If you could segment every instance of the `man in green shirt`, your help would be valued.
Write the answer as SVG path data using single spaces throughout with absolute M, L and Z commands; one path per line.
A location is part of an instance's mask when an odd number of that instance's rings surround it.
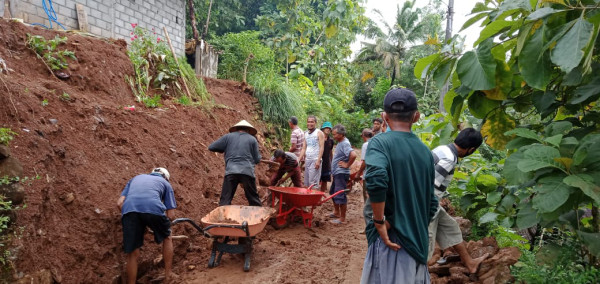
M 428 251 L 428 226 L 437 209 L 438 201 L 434 193 L 434 161 L 430 151 L 411 130 L 412 124 L 419 120 L 420 114 L 417 109 L 417 101 L 414 93 L 409 89 L 399 88 L 388 91 L 384 99 L 384 120 L 392 130 L 378 135 L 370 140 L 365 159 L 366 165 L 365 182 L 373 210 L 373 216 L 366 228 L 367 237 L 369 245 L 363 268 L 361 283 L 430 283 L 429 275 L 426 263 Z

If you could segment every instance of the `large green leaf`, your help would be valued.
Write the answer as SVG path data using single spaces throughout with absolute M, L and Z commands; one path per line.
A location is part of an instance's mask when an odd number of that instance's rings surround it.
M 540 19 L 557 12 L 561 12 L 565 10 L 556 10 L 552 8 L 548 7 L 544 7 L 539 9 L 538 9 L 529 15 L 526 19 L 529 20 L 535 20 Z
M 477 118 L 484 119 L 488 113 L 501 105 L 501 102 L 499 101 L 488 99 L 484 93 L 480 91 L 476 91 L 469 97 L 468 102 L 469 111 Z
M 557 134 L 557 135 L 545 138 L 544 141 L 556 147 L 559 147 L 562 140 L 563 136 L 562 134 Z
M 553 159 L 561 157 L 560 156 L 559 150 L 553 147 L 541 145 L 530 148 L 524 152 L 524 159 L 518 162 L 517 166 L 521 171 L 525 172 L 529 172 L 537 170 L 542 168 L 553 167 L 557 168 L 562 169 L 561 164 L 557 162 Z
M 481 174 L 476 177 L 476 185 L 479 190 L 486 193 L 490 192 L 497 189 L 498 182 L 496 178 L 494 176 L 487 174 Z
M 486 13 L 480 13 L 476 15 L 467 20 L 463 25 L 459 31 L 459 32 L 469 27 L 476 22 L 489 15 Z
M 591 165 L 600 163 L 600 134 L 591 134 L 584 137 L 581 141 L 579 146 L 576 150 L 573 156 L 574 161 L 574 165 L 590 166 Z
M 559 40 L 558 40 L 556 45 L 552 51 L 551 56 L 552 62 L 559 66 L 564 72 L 569 73 L 574 68 L 578 66 L 584 55 L 584 48 L 586 48 L 592 36 L 594 26 L 583 18 L 579 18 L 568 32 Z
M 600 95 L 600 78 L 597 78 L 589 84 L 577 87 L 572 98 L 568 100 L 568 104 L 577 104 L 582 103 L 588 101 L 593 101 L 597 99 Z
M 445 83 L 447 82 L 455 63 L 455 59 L 451 59 L 440 63 L 436 68 L 433 75 L 433 79 L 438 89 L 442 89 Z
M 591 176 L 584 174 L 578 174 L 576 175 L 570 175 L 564 178 L 563 182 L 571 186 L 576 187 L 582 190 L 584 194 L 592 198 L 596 203 L 596 204 L 600 204 L 600 186 L 593 184 L 594 180 Z
M 516 123 L 514 119 L 505 113 L 503 109 L 499 108 L 489 114 L 485 122 L 482 126 L 481 131 L 482 135 L 486 138 L 485 142 L 489 145 L 495 149 L 504 149 L 505 146 L 511 138 L 503 134 L 508 131 L 514 129 Z
M 600 257 L 600 233 L 591 233 L 580 231 L 578 230 L 577 232 L 587 247 L 590 253 L 591 253 L 597 257 Z
M 474 42 L 473 46 L 476 46 L 483 41 L 492 37 L 504 30 L 506 30 L 510 27 L 516 23 L 513 21 L 497 20 L 485 26 L 483 30 L 480 33 L 480 37 Z
M 414 73 L 415 77 L 421 79 L 425 78 L 428 71 L 429 67 L 434 61 L 440 57 L 440 54 L 437 53 L 432 55 L 422 58 L 417 61 L 417 63 L 414 68 Z
M 529 129 L 523 128 L 516 128 L 514 129 L 506 132 L 505 135 L 514 135 L 525 138 L 536 140 L 542 142 L 542 140 L 540 136 L 535 132 Z
M 544 33 L 546 29 L 542 26 L 541 28 L 537 29 L 533 36 L 526 42 L 523 49 L 519 55 L 519 62 L 518 63 L 521 74 L 528 85 L 537 89 L 545 90 L 551 78 L 552 69 L 549 52 L 544 52 L 540 57 L 540 51 L 544 44 Z
M 534 92 L 532 98 L 533 104 L 539 113 L 544 117 L 545 117 L 552 113 L 555 109 L 555 107 L 552 107 L 556 100 L 556 91 L 547 90 L 546 92 Z
M 519 149 L 520 148 L 524 146 L 533 144 L 539 142 L 536 140 L 534 140 L 521 137 L 515 137 L 514 139 L 507 143 L 506 148 L 506 149 L 511 150 Z
M 464 85 L 472 90 L 486 90 L 494 88 L 495 84 L 496 63 L 491 53 L 491 49 L 493 44 L 493 39 L 488 39 L 479 45 L 476 51 L 467 51 L 459 60 L 456 70 L 463 85 Z
M 529 37 L 530 33 L 531 30 L 534 25 L 534 23 L 530 23 L 523 25 L 519 31 L 519 33 L 517 39 L 517 46 L 515 52 L 512 56 L 518 56 L 520 53 L 526 41 Z
M 452 90 L 454 89 L 450 90 L 445 94 L 443 103 L 444 107 L 444 109 L 448 111 L 450 110 L 454 99 L 458 96 L 454 90 Z
M 495 192 L 491 192 L 487 195 L 486 200 L 489 204 L 494 205 L 498 203 L 501 199 L 502 195 L 502 193 L 497 191 L 493 191 Z
M 532 202 L 528 202 L 525 206 L 518 211 L 517 216 L 516 224 L 518 229 L 524 229 L 529 228 L 534 226 L 539 222 L 536 211 L 533 207 Z
M 500 214 L 492 212 L 486 212 L 481 218 L 480 216 L 479 223 L 482 224 L 483 224 L 495 221 L 498 215 Z
M 503 0 L 499 8 L 499 13 L 503 13 L 503 12 L 517 9 L 521 9 L 527 11 L 531 11 L 531 4 L 529 0 L 505 0 L 504 2 Z
M 570 194 L 573 190 L 573 188 L 563 182 L 563 176 L 549 176 L 551 177 L 546 177 L 539 180 L 539 184 L 534 189 L 537 194 L 532 198 L 533 206 L 541 213 L 548 213 L 556 210 L 568 200 Z
M 562 120 L 564 121 L 556 121 L 547 126 L 545 132 L 547 137 L 548 136 L 554 136 L 560 134 L 566 135 L 573 127 L 573 125 L 571 122 Z

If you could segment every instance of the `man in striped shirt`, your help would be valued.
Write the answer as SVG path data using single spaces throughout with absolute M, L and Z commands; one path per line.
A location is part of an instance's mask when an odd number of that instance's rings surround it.
M 439 201 L 447 195 L 447 188 L 453 178 L 454 170 L 458 162 L 458 158 L 462 158 L 472 154 L 481 145 L 483 140 L 480 132 L 472 128 L 466 128 L 460 132 L 453 143 L 436 147 L 432 152 L 435 166 L 435 179 L 434 181 L 435 193 Z M 452 246 L 460 256 L 463 263 L 468 269 L 470 273 L 476 273 L 480 264 L 489 254 L 485 254 L 479 258 L 473 259 L 467 251 L 465 243 L 462 238 L 462 234 L 458 223 L 439 205 L 438 210 L 429 226 L 429 250 L 428 259 L 431 259 L 436 241 L 443 250 Z

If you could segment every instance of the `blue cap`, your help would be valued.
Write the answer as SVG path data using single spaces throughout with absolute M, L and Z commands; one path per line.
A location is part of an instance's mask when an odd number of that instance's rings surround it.
M 328 128 L 332 129 L 332 125 L 331 122 L 327 121 L 326 122 L 325 121 L 321 127 L 321 129 Z

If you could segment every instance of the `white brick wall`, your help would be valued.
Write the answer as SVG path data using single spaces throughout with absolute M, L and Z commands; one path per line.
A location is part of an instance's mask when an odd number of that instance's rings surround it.
M 164 38 L 162 27 L 166 26 L 175 50 L 180 55 L 184 55 L 184 45 L 186 0 L 63 0 L 52 0 L 54 9 L 57 14 L 57 21 L 68 29 L 78 29 L 78 24 L 75 3 L 84 5 L 91 33 L 105 37 L 121 38 L 130 41 L 131 23 L 135 23 L 149 30 L 153 28 Z M 10 0 L 14 17 L 22 18 L 27 23 L 37 23 L 49 26 L 48 17 L 43 9 L 42 0 Z M 0 18 L 3 14 L 5 0 L 0 0 Z M 53 29 L 61 29 L 54 22 Z

